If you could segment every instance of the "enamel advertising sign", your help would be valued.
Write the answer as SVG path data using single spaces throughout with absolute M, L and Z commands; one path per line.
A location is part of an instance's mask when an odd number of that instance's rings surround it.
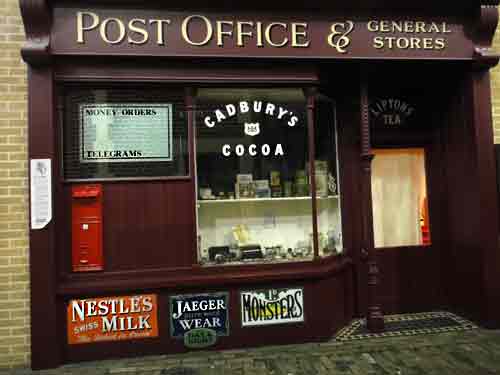
M 171 337 L 184 339 L 184 342 L 187 347 L 198 348 L 209 346 L 215 344 L 218 336 L 227 336 L 229 332 L 228 307 L 228 293 L 212 293 L 208 294 L 186 295 L 170 296 L 170 331 Z
M 67 309 L 67 335 L 69 344 L 82 344 L 109 341 L 114 341 L 140 339 L 158 337 L 157 306 L 157 295 L 136 295 L 135 296 L 103 297 L 73 300 L 69 301 Z
M 247 291 L 241 292 L 241 303 L 242 327 L 290 323 L 298 323 L 304 321 L 304 313 L 303 288 L 296 288 L 290 289 L 274 289 Z

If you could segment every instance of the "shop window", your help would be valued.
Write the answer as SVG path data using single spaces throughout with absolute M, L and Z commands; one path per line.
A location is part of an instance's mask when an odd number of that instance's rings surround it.
M 309 260 L 314 258 L 313 220 L 312 211 L 312 194 L 309 167 L 309 136 L 306 111 L 306 100 L 302 89 L 283 88 L 279 89 L 203 89 L 198 91 L 196 123 L 196 143 L 198 253 L 201 264 L 236 264 L 258 262 L 280 262 Z M 318 213 L 321 217 L 318 235 L 321 240 L 320 254 L 335 253 L 335 246 L 339 241 L 340 220 L 330 218 L 340 213 L 331 214 L 333 210 L 339 210 L 338 203 L 318 203 Z M 325 149 L 333 145 L 322 142 L 317 154 L 324 158 L 315 161 L 322 177 L 318 176 L 321 189 L 328 189 L 328 181 L 332 187 L 334 177 L 328 180 L 330 166 L 336 166 L 336 157 L 327 153 Z M 318 201 L 334 199 L 328 191 L 318 194 Z M 318 134 L 318 141 L 323 136 L 333 136 L 325 123 L 325 130 Z
M 63 163 L 65 180 L 121 179 L 189 176 L 187 118 L 184 107 L 184 92 L 180 90 L 117 88 L 78 88 L 66 87 L 62 91 L 59 99 L 63 106 L 62 112 L 63 124 Z
M 334 104 L 325 99 L 320 98 L 316 103 L 315 120 L 315 179 L 317 203 L 318 247 L 319 256 L 327 256 L 339 254 L 343 251 L 342 234 L 341 226 L 342 227 L 340 203 L 340 187 L 338 175 L 339 165 L 337 153 L 337 131 Z
M 374 235 L 375 247 L 417 246 L 430 244 L 429 220 L 427 198 L 425 163 L 425 154 L 423 149 L 412 148 L 410 149 L 382 149 L 374 150 L 375 157 L 372 163 L 372 195 Z

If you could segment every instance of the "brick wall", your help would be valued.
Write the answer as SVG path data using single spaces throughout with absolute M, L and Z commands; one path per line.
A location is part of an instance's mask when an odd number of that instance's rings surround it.
M 24 365 L 29 365 L 30 340 L 29 333 L 30 322 L 29 309 L 28 229 L 27 140 L 27 100 L 26 67 L 20 56 L 19 50 L 24 40 L 24 33 L 17 0 L 0 0 L 0 368 Z

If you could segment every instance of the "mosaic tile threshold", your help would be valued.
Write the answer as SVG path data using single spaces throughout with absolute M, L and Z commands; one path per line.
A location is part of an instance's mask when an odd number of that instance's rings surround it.
M 392 337 L 428 334 L 469 330 L 478 328 L 475 324 L 450 312 L 437 311 L 431 312 L 406 314 L 388 315 L 384 316 L 385 328 L 383 332 L 377 333 L 370 333 L 366 326 L 366 319 L 358 319 L 353 321 L 347 326 L 340 330 L 334 337 L 334 341 L 345 341 L 384 337 Z

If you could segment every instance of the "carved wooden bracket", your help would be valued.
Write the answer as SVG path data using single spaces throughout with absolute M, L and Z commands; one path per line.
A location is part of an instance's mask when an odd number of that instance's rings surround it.
M 487 69 L 496 65 L 500 59 L 500 55 L 491 49 L 492 44 L 496 28 L 498 24 L 499 16 L 497 7 L 492 5 L 481 5 L 478 23 L 476 33 L 477 42 L 474 51 L 474 56 L 477 68 Z
M 20 8 L 26 35 L 26 41 L 21 50 L 21 55 L 26 62 L 31 65 L 42 65 L 50 62 L 50 35 L 52 23 L 52 14 L 49 6 L 47 0 L 20 0 Z

